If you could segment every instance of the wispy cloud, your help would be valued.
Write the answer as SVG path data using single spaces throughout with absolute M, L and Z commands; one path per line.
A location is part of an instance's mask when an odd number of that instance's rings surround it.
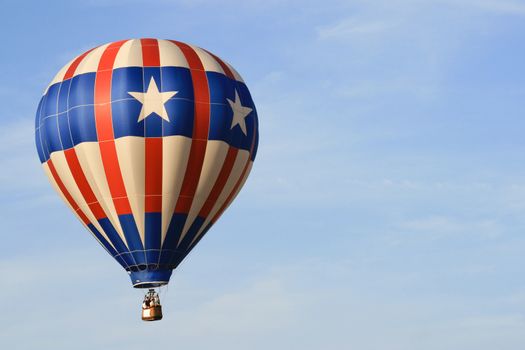
M 351 37 L 356 36 L 371 35 L 385 32 L 396 26 L 398 24 L 394 21 L 380 20 L 374 20 L 366 21 L 362 19 L 352 18 L 347 18 L 335 23 L 317 28 L 317 35 L 319 39 L 348 39 Z

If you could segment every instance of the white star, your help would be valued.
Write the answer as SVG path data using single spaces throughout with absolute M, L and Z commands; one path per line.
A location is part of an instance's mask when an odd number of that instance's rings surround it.
M 235 90 L 235 101 L 227 99 L 233 112 L 233 117 L 230 129 L 233 129 L 238 124 L 244 134 L 247 135 L 245 119 L 252 110 L 252 108 L 242 106 L 237 90 Z
M 146 93 L 140 92 L 128 92 L 129 96 L 130 95 L 142 103 L 142 108 L 137 121 L 138 122 L 142 121 L 153 113 L 155 113 L 163 119 L 169 122 L 168 114 L 164 105 L 171 97 L 178 93 L 178 91 L 160 92 L 153 77 L 152 76 L 147 89 Z

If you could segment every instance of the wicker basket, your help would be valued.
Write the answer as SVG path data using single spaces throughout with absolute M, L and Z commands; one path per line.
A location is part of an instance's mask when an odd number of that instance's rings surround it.
M 152 321 L 161 320 L 162 318 L 162 308 L 159 304 L 158 306 L 153 306 L 148 308 L 144 308 L 142 311 L 142 320 L 145 321 Z

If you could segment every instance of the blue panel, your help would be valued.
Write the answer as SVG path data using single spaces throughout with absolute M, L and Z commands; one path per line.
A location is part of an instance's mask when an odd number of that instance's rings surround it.
M 58 96 L 60 88 L 61 83 L 57 83 L 51 86 L 50 86 L 46 94 L 46 101 L 44 106 L 43 115 L 45 117 L 58 114 L 57 113 L 58 101 Z
M 144 67 L 143 71 L 144 77 L 144 90 L 142 91 L 147 91 L 147 89 L 150 83 L 151 78 L 153 78 L 160 92 L 169 91 L 162 87 L 161 79 L 160 75 L 161 75 L 159 67 Z
M 123 100 L 115 102 L 112 102 L 112 115 L 114 134 L 115 138 L 127 136 L 144 136 L 144 121 L 138 122 L 137 121 L 139 117 L 142 106 L 142 104 L 138 101 L 134 99 L 132 100 Z
M 60 139 L 58 128 L 57 115 L 51 116 L 44 119 L 43 128 L 45 132 L 44 134 L 46 139 L 49 152 L 52 153 L 56 151 L 62 150 L 62 145 Z
M 235 82 L 226 76 L 220 73 L 214 72 L 206 72 L 209 87 L 210 95 L 210 103 L 215 104 L 223 104 L 228 105 L 227 99 L 234 100 L 235 98 Z
M 132 214 L 125 214 L 123 215 L 119 215 L 119 220 L 130 251 L 131 251 L 135 260 L 137 265 L 145 265 L 146 261 L 144 252 L 144 248 L 133 216 Z
M 152 288 L 160 286 L 168 283 L 172 273 L 172 269 L 166 269 L 164 270 L 157 270 L 153 271 L 149 270 L 132 272 L 130 276 L 133 286 L 137 288 Z
M 43 121 L 43 116 L 44 108 L 47 97 L 47 95 L 45 95 L 41 98 L 37 114 L 37 120 L 38 120 L 37 124 L 38 128 L 35 131 L 36 134 L 38 134 L 38 140 L 40 140 L 40 147 L 39 151 L 42 152 L 43 158 L 46 162 L 49 158 L 49 153 L 47 144 L 46 135 L 44 128 Z
M 70 128 L 74 144 L 76 145 L 82 142 L 93 141 L 97 141 L 96 125 L 95 120 L 94 110 L 94 106 L 83 106 L 74 108 L 69 111 L 69 120 Z
M 126 99 L 133 99 L 133 97 L 127 93 L 130 92 L 144 92 L 143 75 L 142 67 L 128 67 L 124 68 L 118 68 L 113 71 L 112 80 L 111 101 Z
M 128 251 L 128 250 L 124 243 L 108 218 L 103 218 L 98 220 L 98 221 L 104 232 L 111 242 L 115 247 L 117 251 L 128 266 L 135 265 L 135 261 L 133 259 L 131 255 L 122 254 Z
M 259 134 L 258 127 L 257 127 L 255 143 L 253 151 L 250 158 L 253 162 L 254 161 L 257 153 L 258 147 L 259 138 Z
M 257 121 L 256 116 L 256 112 L 257 111 L 253 110 L 252 111 L 245 120 L 247 132 L 247 136 L 244 135 L 241 130 L 238 141 L 242 145 L 241 148 L 245 149 L 250 150 L 253 142 L 254 136 L 254 132 L 256 132 L 256 123 Z M 232 141 L 232 145 L 235 144 L 235 140 L 233 138 Z
M 240 125 L 236 125 L 231 129 L 229 139 L 228 137 L 228 142 L 231 146 L 242 149 L 246 150 L 250 150 L 252 144 L 254 128 L 254 117 L 255 113 L 253 111 L 243 120 L 245 120 L 247 135 L 245 135 L 240 127 Z M 231 122 L 233 119 L 233 112 L 231 112 L 230 120 L 229 124 L 231 127 Z
M 165 240 L 162 247 L 163 251 L 161 252 L 160 263 L 162 265 L 167 265 L 182 254 L 176 252 L 176 247 L 187 217 L 187 214 L 175 213 L 172 217 L 171 221 L 168 228 Z
M 100 242 L 108 251 L 114 258 L 118 253 L 117 252 L 107 241 L 95 227 L 91 222 L 87 226 L 90 230 Z
M 71 79 L 71 85 L 69 95 L 69 107 L 79 106 L 84 105 L 90 105 L 94 104 L 94 93 L 96 72 L 77 75 Z
M 108 218 L 103 218 L 98 220 L 98 221 L 104 232 L 107 236 L 116 249 L 119 254 L 126 252 L 128 250 L 124 243 Z
M 226 142 L 229 142 L 232 132 L 230 128 L 232 120 L 233 115 L 231 107 L 229 105 L 217 104 L 212 104 L 210 107 L 210 121 L 209 140 L 222 140 Z
M 156 67 L 129 67 L 114 69 L 112 83 L 112 113 L 115 138 L 126 136 L 141 136 L 156 137 L 172 135 L 182 135 L 191 137 L 193 129 L 193 116 L 194 112 L 193 99 L 193 87 L 190 73 L 188 69 L 179 67 L 164 67 L 160 69 Z M 161 92 L 172 91 L 177 91 L 176 95 L 166 102 L 165 106 L 170 122 L 165 121 L 159 115 L 152 115 L 139 123 L 137 122 L 142 108 L 142 103 L 127 93 L 131 91 L 144 92 L 149 85 L 152 76 L 155 80 L 157 86 Z
M 145 122 L 145 135 L 148 137 L 161 137 L 162 135 L 162 123 L 163 119 L 158 115 L 155 113 L 151 113 L 153 114 L 149 116 L 144 120 Z
M 65 112 L 58 115 L 58 119 L 60 138 L 62 143 L 63 149 L 68 149 L 73 147 L 73 142 L 71 136 L 67 114 L 66 112 Z
M 49 147 L 47 143 L 47 137 L 45 129 L 43 123 L 42 125 L 38 130 L 40 134 L 40 138 L 42 143 L 42 151 L 43 149 L 45 159 L 47 160 L 50 158 Z
M 192 243 L 186 250 L 186 255 L 195 247 L 206 234 L 214 224 L 213 222 L 210 222 L 205 228 L 202 233 L 197 239 L 197 240 Z
M 256 114 L 252 99 L 245 85 L 241 83 L 234 82 L 220 74 L 216 74 L 208 72 L 207 74 L 209 79 L 211 99 L 212 101 L 210 112 L 210 126 L 209 139 L 214 140 L 222 140 L 234 147 L 246 150 L 250 150 L 252 144 L 254 128 L 254 124 L 256 121 Z M 235 101 L 235 90 L 239 95 L 241 105 L 253 109 L 244 119 L 246 126 L 247 135 L 245 135 L 240 126 L 236 124 L 232 129 L 233 111 L 228 100 Z
M 153 264 L 158 264 L 159 258 L 159 251 L 161 247 L 161 213 L 145 213 L 145 241 L 146 257 L 148 265 Z
M 205 220 L 205 218 L 199 217 L 198 216 L 190 227 L 188 231 L 179 245 L 178 249 L 184 251 L 188 250 L 188 248 L 203 224 Z
M 129 270 L 134 271 L 138 271 L 139 269 L 139 265 L 136 264 L 135 258 L 132 252 L 127 251 L 119 255 L 123 260 L 127 262 L 131 262 L 130 266 L 129 264 L 128 266 Z M 144 269 L 146 265 L 141 264 L 140 266 Z
M 162 86 L 161 91 L 177 91 L 177 94 L 173 98 L 179 99 L 183 99 L 191 101 L 194 99 L 193 86 L 191 75 L 189 69 L 181 67 L 161 67 L 162 82 Z M 150 81 L 147 79 L 146 83 Z
M 68 97 L 71 80 L 67 80 L 67 81 L 62 82 L 59 93 L 58 98 L 58 113 L 66 112 L 68 107 Z
M 39 126 L 40 127 L 41 120 L 41 116 L 42 108 L 44 100 L 44 98 L 43 96 L 40 100 L 38 105 L 36 114 L 35 119 L 35 128 L 36 130 Z
M 39 158 L 41 163 L 43 163 L 47 160 L 44 153 L 42 146 L 40 135 L 40 131 L 38 128 L 35 132 L 35 142 Z
M 170 122 L 163 120 L 163 136 L 177 135 L 181 135 L 189 137 L 192 137 L 193 130 L 194 102 L 183 99 L 177 99 L 176 96 L 165 103 L 165 107 L 169 116 Z

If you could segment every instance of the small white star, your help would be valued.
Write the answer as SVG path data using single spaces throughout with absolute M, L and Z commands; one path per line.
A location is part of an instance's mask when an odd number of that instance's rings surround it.
M 171 97 L 178 93 L 178 91 L 160 92 L 153 77 L 151 77 L 146 93 L 140 92 L 128 92 L 129 96 L 130 95 L 142 103 L 142 108 L 138 118 L 137 123 L 145 119 L 153 113 L 155 113 L 163 119 L 169 122 L 168 114 L 164 105 Z
M 252 110 L 252 108 L 242 106 L 237 90 L 235 90 L 235 101 L 227 99 L 233 112 L 233 117 L 230 129 L 233 129 L 238 124 L 244 134 L 247 135 L 247 132 L 245 119 Z

